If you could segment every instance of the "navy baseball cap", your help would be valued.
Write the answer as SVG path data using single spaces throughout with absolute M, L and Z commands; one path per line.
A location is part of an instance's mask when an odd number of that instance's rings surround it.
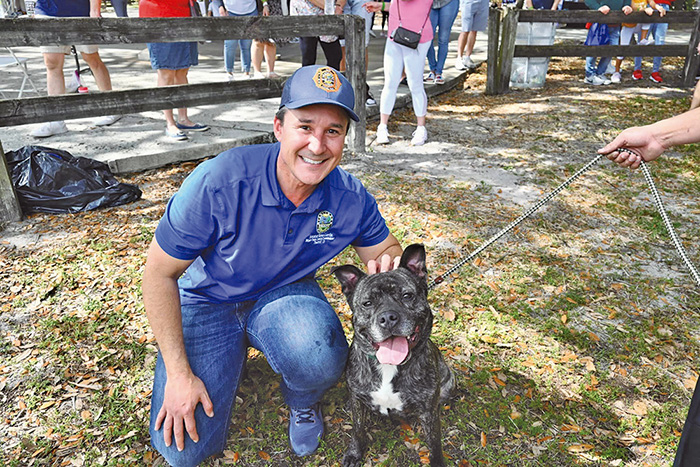
M 284 107 L 295 109 L 315 104 L 329 104 L 336 105 L 344 109 L 353 121 L 359 121 L 359 117 L 354 113 L 355 94 L 349 81 L 338 71 L 328 66 L 312 65 L 299 68 L 286 82 L 282 92 L 280 108 Z

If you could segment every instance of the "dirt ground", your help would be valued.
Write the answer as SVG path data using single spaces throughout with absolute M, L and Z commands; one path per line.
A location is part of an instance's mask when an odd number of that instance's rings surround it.
M 436 317 L 434 336 L 456 370 L 463 393 L 444 414 L 445 451 L 455 465 L 576 465 L 649 466 L 670 464 L 697 374 L 693 370 L 698 352 L 697 291 L 662 230 L 653 223 L 653 207 L 641 173 L 621 170 L 605 159 L 542 210 L 467 268 L 458 281 L 437 288 L 432 299 Z M 3 359 L 0 369 L 0 456 L 10 465 L 164 465 L 148 445 L 147 415 L 155 342 L 145 319 L 140 297 L 140 279 L 147 246 L 167 201 L 196 164 L 186 163 L 122 177 L 143 189 L 143 199 L 130 205 L 71 216 L 34 214 L 0 233 L 0 331 Z M 688 89 L 679 88 L 680 62 L 668 59 L 662 72 L 667 83 L 632 82 L 628 69 L 620 86 L 585 86 L 581 59 L 553 59 L 544 89 L 516 90 L 501 96 L 484 96 L 485 64 L 468 76 L 463 87 L 430 101 L 428 120 L 429 143 L 421 147 L 408 146 L 415 122 L 409 109 L 396 112 L 390 123 L 391 145 L 370 144 L 365 154 L 348 154 L 341 164 L 373 190 L 387 220 L 403 243 L 424 242 L 430 253 L 429 270 L 436 275 L 507 224 L 595 156 L 596 150 L 626 126 L 651 122 L 678 113 L 687 103 Z M 212 465 L 290 465 L 280 421 L 285 417 L 271 373 L 254 366 L 252 380 L 244 384 L 226 455 Z M 693 166 L 680 164 L 689 154 L 673 150 L 652 167 L 664 200 L 691 258 L 698 258 L 698 181 Z M 347 442 L 347 414 L 342 407 L 346 396 L 340 388 L 329 395 L 326 443 L 321 453 L 295 465 L 337 465 Z M 425 462 L 416 434 L 400 428 L 409 441 L 388 450 L 379 430 L 371 432 L 378 441 L 366 465 L 418 465 Z M 322 279 L 346 327 L 350 319 L 336 283 Z M 648 216 L 651 224 L 634 224 L 634 216 Z

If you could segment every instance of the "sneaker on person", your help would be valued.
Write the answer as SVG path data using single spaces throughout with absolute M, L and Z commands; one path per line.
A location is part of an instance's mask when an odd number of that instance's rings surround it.
M 44 138 L 59 134 L 69 132 L 64 121 L 54 121 L 45 123 L 41 126 L 30 133 L 31 136 L 38 138 Z
M 376 100 L 374 99 L 372 95 L 368 92 L 367 94 L 366 101 L 366 106 L 372 107 L 370 106 L 376 106 L 377 104 Z
M 441 85 L 445 83 L 445 81 L 442 75 L 440 74 L 436 74 L 434 80 L 434 84 L 439 85 Z
M 586 84 L 597 85 L 611 84 L 609 83 L 611 82 L 600 75 L 590 75 L 585 78 L 584 81 Z
M 427 140 L 428 134 L 425 126 L 417 126 L 415 130 L 412 135 L 413 136 L 410 144 L 413 146 L 420 146 L 424 144 Z
M 659 72 L 652 72 L 650 76 L 650 80 L 657 83 L 662 83 L 663 81 L 663 80 Z
M 235 81 L 235 77 L 233 72 L 227 72 L 227 78 L 229 82 L 231 82 Z
M 111 116 L 106 116 L 100 117 L 93 121 L 94 126 L 108 126 L 113 124 L 122 118 L 122 115 L 109 115 Z
M 639 80 L 643 79 L 643 75 L 641 69 L 637 69 L 633 71 L 632 78 L 635 80 Z
M 290 408 L 289 437 L 290 446 L 296 455 L 301 457 L 309 455 L 316 451 L 320 443 L 324 430 L 322 414 L 318 403 L 313 406 L 308 408 L 296 409 Z
M 455 61 L 455 67 L 456 69 L 461 71 L 466 70 L 466 66 L 464 62 L 464 58 L 462 56 L 458 56 Z
M 611 76 L 610 81 L 611 79 L 611 82 L 616 84 L 621 82 L 621 76 L 620 72 L 614 72 Z
M 654 44 L 654 39 L 652 38 L 647 38 L 640 40 L 638 43 L 638 45 L 650 45 Z
M 472 61 L 471 57 L 469 56 L 464 56 L 463 60 L 465 68 L 470 70 L 476 68 L 476 63 Z
M 431 70 L 428 74 L 424 75 L 423 81 L 426 82 L 434 82 L 435 78 L 435 75 Z
M 388 127 L 384 124 L 379 124 L 377 128 L 376 135 L 376 143 L 379 144 L 387 144 L 390 142 L 389 139 Z

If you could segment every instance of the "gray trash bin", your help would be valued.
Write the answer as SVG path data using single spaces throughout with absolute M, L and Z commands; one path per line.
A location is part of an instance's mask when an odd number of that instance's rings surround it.
M 537 88 L 545 86 L 544 85 L 549 62 L 549 57 L 517 57 L 513 59 L 511 70 L 510 87 L 515 88 Z M 557 23 L 519 23 L 517 27 L 516 36 L 516 45 L 553 45 Z

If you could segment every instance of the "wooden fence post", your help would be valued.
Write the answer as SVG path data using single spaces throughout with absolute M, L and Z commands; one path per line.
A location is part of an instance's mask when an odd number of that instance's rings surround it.
M 692 34 L 689 41 L 688 50 L 685 62 L 683 84 L 686 88 L 694 85 L 696 73 L 700 64 L 700 57 L 696 53 L 696 48 L 700 39 L 700 12 L 697 11 Z
M 500 43 L 500 49 L 499 60 L 500 62 L 498 82 L 499 80 L 498 93 L 503 93 L 509 90 L 511 72 L 515 46 L 517 27 L 519 15 L 519 11 L 507 7 L 503 18 L 502 33 L 502 37 Z
M 365 55 L 366 51 L 365 36 L 365 20 L 359 16 L 351 15 L 344 15 L 345 27 L 346 75 L 355 92 L 355 104 L 354 109 L 360 120 L 351 124 L 347 142 L 349 148 L 352 152 L 360 153 L 365 151 L 366 128 L 366 64 Z
M 9 172 L 8 166 L 4 156 L 4 151 L 0 141 L 0 231 L 2 228 L 3 224 L 18 221 L 22 219 L 22 211 L 17 197 L 14 188 Z
M 493 95 L 498 94 L 499 85 L 498 78 L 500 74 L 499 69 L 499 48 L 500 26 L 502 8 L 490 8 L 488 20 L 488 38 L 487 61 L 487 80 L 485 92 L 486 95 Z

